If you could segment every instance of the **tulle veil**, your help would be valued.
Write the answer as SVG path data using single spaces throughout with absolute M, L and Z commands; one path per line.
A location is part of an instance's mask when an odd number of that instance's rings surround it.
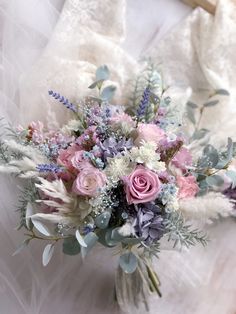
M 15 178 L 10 178 L 1 175 L 0 182 L 1 201 L 0 216 L 0 313 L 21 314 L 79 313 L 83 314 L 104 313 L 122 313 L 114 302 L 114 285 L 116 262 L 116 256 L 111 252 L 107 253 L 104 249 L 98 247 L 96 252 L 86 258 L 84 265 L 79 257 L 71 258 L 63 255 L 58 247 L 52 260 L 48 267 L 44 268 L 41 264 L 41 256 L 44 244 L 39 242 L 28 248 L 22 253 L 12 257 L 13 253 L 23 238 L 22 234 L 15 230 L 18 214 L 14 211 L 20 191 L 18 187 L 19 183 Z M 26 82 L 32 79 L 31 69 L 47 45 L 59 18 L 64 4 L 64 0 L 34 0 L 28 1 L 0 0 L 0 35 L 1 41 L 0 54 L 1 58 L 0 71 L 0 115 L 12 124 L 25 122 L 36 116 L 35 112 L 39 112 L 39 116 L 45 118 L 45 114 L 40 106 L 44 99 L 41 93 L 37 94 L 37 88 L 33 93 L 27 94 L 31 85 Z M 235 235 L 232 228 L 233 221 L 229 221 L 224 225 L 219 225 L 211 228 L 212 239 L 217 239 L 217 246 L 224 247 L 224 257 L 214 243 L 209 244 L 207 256 L 203 248 L 195 248 L 193 253 L 188 252 L 174 253 L 168 250 L 163 251 L 163 255 L 157 264 L 157 269 L 163 282 L 163 294 L 167 296 L 161 300 L 154 300 L 151 305 L 151 312 L 156 313 L 157 309 L 166 313 L 183 314 L 186 308 L 199 308 L 199 313 L 207 313 L 207 308 L 199 304 L 199 298 L 209 303 L 214 314 L 214 299 L 207 284 L 214 271 L 214 265 L 220 262 L 225 263 L 235 251 L 228 240 Z M 118 59 L 131 69 L 136 63 L 117 49 Z M 218 291 L 221 284 L 226 291 L 230 291 L 231 283 L 223 281 L 222 277 L 217 277 L 218 281 L 214 289 Z M 123 35 L 122 24 L 114 44 L 118 44 Z M 226 276 L 230 276 L 230 268 L 234 266 L 230 264 L 224 271 Z M 95 67 L 85 65 L 90 76 Z M 234 299 L 230 292 L 227 299 L 229 303 Z M 144 313 L 143 309 L 136 309 L 134 313 Z M 197 294 L 195 288 L 199 285 L 203 285 Z M 119 78 L 121 86 L 127 78 Z M 64 90 L 73 97 L 73 90 Z M 225 234 L 228 229 L 227 237 L 219 237 L 219 234 Z M 58 109 L 59 116 L 65 114 Z M 118 1 L 114 1 L 114 5 L 118 5 Z M 56 87 L 61 86 L 59 81 Z

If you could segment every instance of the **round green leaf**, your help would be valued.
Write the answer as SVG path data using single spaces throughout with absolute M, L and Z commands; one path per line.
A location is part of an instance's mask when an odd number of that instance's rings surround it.
M 133 273 L 136 269 L 138 264 L 137 258 L 132 252 L 128 252 L 120 256 L 119 264 L 122 269 L 125 273 L 129 274 Z

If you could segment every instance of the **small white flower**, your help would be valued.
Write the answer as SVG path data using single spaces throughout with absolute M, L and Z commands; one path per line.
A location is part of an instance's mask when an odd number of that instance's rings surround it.
M 142 146 L 138 147 L 133 147 L 130 152 L 131 158 L 134 162 L 143 164 L 148 168 L 151 170 L 157 171 L 157 172 L 166 170 L 165 163 L 160 161 L 160 154 L 156 152 L 156 146 L 154 143 L 150 142 L 143 142 Z
M 130 222 L 126 222 L 119 230 L 118 232 L 120 232 L 118 233 L 125 237 L 130 236 L 134 234 L 135 234 L 134 229 L 131 223 Z
M 130 160 L 130 158 L 127 153 L 127 155 L 117 157 L 109 159 L 108 161 L 108 165 L 105 171 L 107 175 L 108 176 L 109 176 L 115 181 L 119 180 L 120 178 L 124 176 L 128 176 L 134 169 L 134 165 Z

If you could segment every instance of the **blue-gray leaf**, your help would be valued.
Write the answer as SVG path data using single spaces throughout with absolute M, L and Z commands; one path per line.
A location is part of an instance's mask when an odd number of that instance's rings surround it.
M 122 269 L 125 273 L 129 274 L 133 273 L 136 269 L 138 264 L 137 258 L 132 252 L 128 252 L 120 256 L 119 264 Z
M 32 216 L 31 220 L 35 228 L 42 234 L 46 236 L 50 236 L 51 234 L 49 229 L 43 222 L 36 218 L 35 218 Z
M 217 91 L 216 89 L 216 94 L 220 95 L 224 95 L 229 96 L 230 94 L 227 90 L 223 89 L 218 89 Z
M 226 172 L 226 175 L 230 178 L 232 182 L 232 186 L 230 186 L 234 189 L 236 186 L 236 172 L 231 170 L 230 170 Z
M 63 244 L 63 253 L 67 255 L 72 255 L 70 256 L 76 255 L 80 253 L 81 249 L 80 245 L 75 237 L 71 237 L 69 238 L 65 238 Z
M 98 228 L 103 229 L 107 228 L 108 225 L 111 217 L 111 213 L 107 211 L 104 212 L 95 218 L 95 223 Z
M 79 231 L 80 230 L 76 230 L 76 235 L 75 233 L 76 237 L 77 240 L 81 246 L 82 247 L 87 247 L 87 244 L 86 244 L 84 239 L 81 235 Z
M 205 102 L 203 106 L 205 107 L 209 107 L 214 106 L 219 103 L 219 100 L 212 100 L 214 101 L 210 101 L 206 103 Z
M 96 79 L 97 81 L 102 80 L 108 80 L 110 75 L 110 72 L 107 66 L 108 65 L 103 65 L 99 67 L 96 72 Z
M 87 255 L 89 251 L 93 248 L 98 240 L 98 236 L 93 232 L 91 232 L 87 234 L 84 238 L 85 244 L 86 242 L 86 247 L 81 247 L 81 253 L 83 258 Z
M 116 87 L 112 85 L 105 87 L 102 91 L 101 95 L 101 99 L 105 101 L 107 101 L 111 100 L 115 93 L 116 89 Z
M 211 176 L 210 176 L 206 178 L 206 182 L 209 184 L 207 185 L 219 187 L 223 185 L 224 183 L 224 181 L 221 176 L 217 175 L 213 175 Z
M 199 107 L 194 103 L 190 101 L 188 101 L 187 104 L 187 106 L 192 107 L 190 108 L 195 109 Z
M 54 244 L 50 244 L 46 245 L 46 246 L 43 252 L 42 259 L 43 266 L 47 266 L 51 259 L 53 255 L 54 251 Z

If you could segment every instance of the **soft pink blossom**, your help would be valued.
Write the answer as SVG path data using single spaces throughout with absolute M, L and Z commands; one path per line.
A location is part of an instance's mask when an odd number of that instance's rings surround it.
M 141 123 L 138 125 L 137 132 L 137 136 L 134 143 L 135 143 L 136 146 L 141 146 L 143 141 L 148 142 L 152 142 L 156 144 L 157 147 L 159 143 L 162 139 L 166 138 L 165 137 L 165 132 L 155 124 L 147 124 Z
M 199 188 L 195 177 L 191 175 L 190 175 L 186 177 L 182 176 L 178 176 L 177 179 L 177 186 L 178 184 L 179 191 L 178 195 L 180 199 L 184 199 L 193 197 L 199 192 Z
M 94 197 L 94 196 L 98 195 L 101 190 L 105 185 L 107 180 L 105 174 L 101 171 L 90 164 L 88 163 L 86 167 L 84 163 L 84 168 L 80 171 L 73 185 L 73 192 L 79 195 L 88 196 Z
M 72 159 L 76 152 L 79 151 L 79 147 L 75 144 L 71 145 L 73 146 L 70 146 L 66 149 L 62 149 L 59 151 L 59 155 L 57 161 L 58 164 L 63 166 L 69 169 L 73 168 L 72 161 Z
M 73 167 L 79 170 L 81 169 L 81 163 L 84 162 L 84 152 L 85 152 L 84 150 L 80 150 L 80 151 L 75 152 L 74 156 L 71 158 L 71 162 Z
M 187 167 L 192 165 L 192 156 L 190 152 L 187 148 L 183 147 L 182 147 L 178 153 L 176 154 L 172 160 L 172 163 L 178 168 L 182 170 L 186 170 Z
M 161 188 L 161 183 L 159 179 L 157 174 L 146 168 L 140 165 L 136 167 L 136 168 L 128 177 L 124 178 L 126 196 L 128 204 L 133 204 L 144 203 L 149 202 L 155 200 L 160 192 Z
M 42 143 L 44 139 L 44 135 L 43 131 L 44 127 L 43 123 L 39 121 L 36 122 L 32 121 L 29 125 L 28 129 L 29 133 L 28 137 L 34 142 L 37 143 Z
M 135 127 L 135 122 L 130 115 L 129 115 L 125 113 L 118 113 L 114 115 L 109 119 L 109 122 L 112 124 L 116 124 L 125 123 L 131 127 L 131 128 Z

